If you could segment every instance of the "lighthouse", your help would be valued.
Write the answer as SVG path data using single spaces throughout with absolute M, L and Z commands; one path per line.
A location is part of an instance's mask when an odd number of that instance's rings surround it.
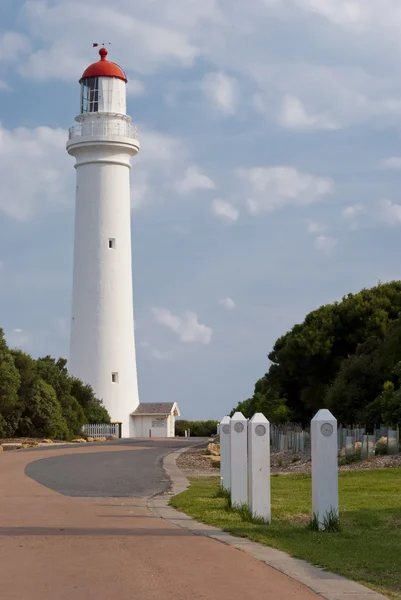
M 100 59 L 85 70 L 80 80 L 80 113 L 74 120 L 78 123 L 70 129 L 67 150 L 75 159 L 76 187 L 72 315 L 69 365 L 70 373 L 92 386 L 97 397 L 101 399 L 113 422 L 122 422 L 122 437 L 137 437 L 134 414 L 139 405 L 135 347 L 132 278 L 130 200 L 130 179 L 131 159 L 140 149 L 137 132 L 126 112 L 126 74 L 118 65 L 108 60 L 108 51 L 103 47 L 99 51 Z

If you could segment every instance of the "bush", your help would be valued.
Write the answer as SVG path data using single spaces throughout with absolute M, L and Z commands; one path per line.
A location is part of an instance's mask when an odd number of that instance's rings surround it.
M 0 330 L 0 414 L 2 418 L 0 426 L 4 436 L 12 436 L 17 428 L 20 414 L 18 391 L 20 384 L 20 378 L 19 373 L 14 363 L 13 357 L 7 346 L 2 328 Z
M 105 424 L 110 423 L 110 416 L 100 400 L 96 398 L 95 394 L 91 386 L 82 382 L 82 381 L 76 378 L 72 378 L 71 394 L 75 397 L 84 412 L 87 424 Z
M 61 407 L 63 416 L 67 424 L 67 426 L 70 432 L 75 435 L 80 435 L 82 432 L 82 426 L 87 423 L 87 419 L 85 413 L 83 409 L 80 405 L 75 397 L 71 395 L 64 395 L 60 400 Z
M 210 437 L 216 435 L 217 431 L 218 421 L 211 420 L 205 421 L 199 421 L 177 420 L 176 422 L 175 429 L 176 435 L 183 437 L 185 434 L 185 430 L 190 430 L 191 437 Z
M 42 379 L 38 379 L 32 387 L 27 412 L 32 424 L 30 433 L 32 437 L 41 437 L 61 439 L 68 439 L 71 435 L 69 431 L 67 423 L 63 415 L 61 406 L 57 399 L 56 393 L 51 385 L 46 383 Z
M 67 370 L 67 360 L 60 358 L 56 360 L 49 355 L 36 360 L 27 354 L 17 349 L 9 351 L 2 332 L 0 328 L 0 437 L 12 437 L 16 435 L 27 437 L 55 437 L 61 439 L 67 439 L 81 434 L 82 425 L 86 423 L 110 423 L 110 417 L 99 399 L 97 399 L 92 388 L 78 379 L 71 377 Z

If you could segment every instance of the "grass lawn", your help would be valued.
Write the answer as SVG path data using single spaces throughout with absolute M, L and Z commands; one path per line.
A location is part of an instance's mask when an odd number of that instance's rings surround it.
M 172 499 L 171 506 L 203 522 L 220 528 L 234 535 L 251 539 L 287 552 L 293 556 L 360 582 L 394 599 L 401 599 L 401 469 L 387 469 L 382 470 L 342 472 L 339 476 L 341 532 L 337 533 L 313 532 L 306 528 L 311 516 L 311 475 L 291 475 L 272 476 L 272 525 L 257 525 L 242 521 L 238 513 L 226 509 L 226 500 L 215 497 L 219 487 L 219 478 L 193 479 L 188 490 Z

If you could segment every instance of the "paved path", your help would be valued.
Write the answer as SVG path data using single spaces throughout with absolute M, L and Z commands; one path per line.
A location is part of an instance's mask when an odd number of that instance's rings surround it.
M 139 441 L 35 451 L 1 453 L 0 458 L 0 600 L 7 600 L 153 600 L 301 600 L 318 600 L 318 596 L 295 581 L 239 551 L 207 538 L 195 535 L 154 516 L 146 507 L 146 496 L 166 489 L 167 485 L 161 466 L 162 456 L 186 443 L 178 441 Z

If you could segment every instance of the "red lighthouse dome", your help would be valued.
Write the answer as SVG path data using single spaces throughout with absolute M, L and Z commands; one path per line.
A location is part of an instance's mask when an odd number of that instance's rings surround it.
M 107 60 L 108 50 L 103 47 L 99 50 L 100 60 L 90 65 L 84 72 L 80 80 L 80 84 L 84 80 L 90 78 L 103 77 L 107 77 L 121 79 L 127 83 L 128 80 L 126 75 L 122 69 L 116 64 Z

